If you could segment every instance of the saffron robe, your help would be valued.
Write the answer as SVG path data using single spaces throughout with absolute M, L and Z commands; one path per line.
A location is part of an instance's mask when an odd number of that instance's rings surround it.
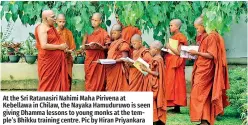
M 224 113 L 224 108 L 230 104 L 227 99 L 226 90 L 230 88 L 228 77 L 228 68 L 226 59 L 226 55 L 224 43 L 224 39 L 216 32 L 211 32 L 208 36 L 201 41 L 199 50 L 200 52 L 209 53 L 215 58 L 213 59 L 207 59 L 199 55 L 195 62 L 192 74 L 192 87 L 190 99 L 190 119 L 194 122 L 203 120 L 207 120 L 211 125 L 214 125 L 214 122 L 217 115 Z
M 88 91 L 104 91 L 105 89 L 105 65 L 97 64 L 99 63 L 95 63 L 92 61 L 96 61 L 99 59 L 105 59 L 106 57 L 104 50 L 86 50 L 85 53 L 86 51 L 85 65 L 84 63 L 85 69 L 85 90 Z M 87 37 L 87 44 L 92 42 L 96 42 L 103 46 L 104 46 L 106 42 L 110 41 L 110 38 L 108 34 L 104 29 L 101 28 L 96 31 L 95 31 Z
M 66 59 L 66 54 L 61 50 L 46 50 L 41 48 L 41 46 L 38 34 L 38 27 L 41 25 L 38 25 L 35 29 L 36 46 L 38 50 L 38 74 L 39 80 L 38 91 L 69 91 L 70 85 L 69 87 L 68 80 L 68 71 Z M 49 44 L 53 44 L 58 45 L 63 43 L 63 40 L 61 40 L 59 35 L 54 27 L 51 27 L 47 32 L 47 43 Z
M 106 91 L 128 91 L 129 87 L 127 79 L 128 79 L 128 66 L 127 68 L 124 64 L 124 62 L 120 62 L 112 65 L 106 65 Z M 120 39 L 113 41 L 109 47 L 108 54 L 108 59 L 118 59 L 123 57 L 122 52 L 128 52 L 130 49 L 129 45 L 123 39 Z
M 165 57 L 166 71 L 166 75 L 165 79 L 166 86 L 167 106 L 187 106 L 186 88 L 185 71 L 185 59 L 181 58 L 180 57 L 180 56 L 170 54 L 166 54 Z M 187 39 L 181 32 L 175 34 L 170 38 L 177 40 L 178 40 L 179 43 L 178 46 L 183 45 L 187 45 Z

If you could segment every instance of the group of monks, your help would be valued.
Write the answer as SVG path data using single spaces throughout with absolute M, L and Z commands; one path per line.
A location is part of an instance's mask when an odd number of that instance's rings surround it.
M 187 106 L 185 71 L 185 63 L 186 59 L 180 57 L 180 45 L 188 45 L 186 36 L 179 31 L 182 24 L 181 20 L 177 19 L 171 20 L 170 25 L 171 38 L 179 41 L 178 49 L 172 48 L 168 42 L 165 46 L 159 41 L 155 41 L 151 43 L 149 49 L 142 45 L 141 31 L 137 27 L 131 26 L 124 26 L 116 15 L 117 23 L 111 29 L 110 34 L 99 25 L 102 23 L 102 15 L 99 13 L 93 13 L 91 20 L 91 24 L 94 29 L 93 33 L 84 35 L 83 38 L 81 52 L 86 54 L 85 61 L 85 91 L 130 91 L 134 92 L 145 91 L 153 92 L 153 120 L 156 125 L 166 124 L 166 117 L 167 107 L 174 107 L 173 112 L 179 113 L 182 106 Z M 195 20 L 194 25 L 197 31 L 197 36 L 196 40 L 199 47 L 199 51 L 189 50 L 190 55 L 197 55 L 192 74 L 190 101 L 190 118 L 192 122 L 200 122 L 200 125 L 213 125 L 217 115 L 223 114 L 225 107 L 229 105 L 226 94 L 226 91 L 229 87 L 226 57 L 224 42 L 223 38 L 215 31 L 207 33 L 203 25 L 203 19 L 201 16 Z M 42 23 L 35 28 L 35 35 L 37 43 L 38 53 L 38 68 L 39 84 L 38 91 L 71 91 L 72 71 L 73 60 L 71 54 L 76 49 L 74 39 L 71 31 L 65 28 L 66 20 L 64 14 L 59 14 L 56 19 L 53 10 L 46 10 L 42 12 Z M 127 57 L 136 60 L 140 57 L 150 65 L 149 69 L 141 64 L 141 69 L 149 74 L 144 76 L 138 69 L 133 66 L 133 62 L 123 59 Z M 117 62 L 114 64 L 104 65 L 99 63 L 99 59 L 112 59 Z M 174 54 L 161 52 L 162 48 L 170 49 Z M 91 48 L 85 46 L 93 41 L 95 44 L 90 44 Z M 96 43 L 102 46 L 96 48 Z M 57 28 L 54 27 L 55 21 L 57 24 Z

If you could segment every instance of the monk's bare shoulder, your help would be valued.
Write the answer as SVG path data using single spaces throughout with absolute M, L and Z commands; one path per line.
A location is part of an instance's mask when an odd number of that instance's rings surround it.
M 42 34 L 47 33 L 47 32 L 49 29 L 49 28 L 43 25 L 39 25 L 37 30 L 39 31 L 37 32 Z

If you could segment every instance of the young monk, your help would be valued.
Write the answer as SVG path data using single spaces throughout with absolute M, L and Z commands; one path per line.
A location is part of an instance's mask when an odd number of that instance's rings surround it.
M 70 85 L 70 89 L 71 91 L 72 75 L 73 59 L 71 54 L 76 48 L 75 41 L 74 43 L 74 38 L 72 33 L 69 29 L 65 28 L 66 20 L 65 16 L 63 15 L 65 14 L 59 14 L 57 17 L 56 21 L 57 25 L 57 29 L 56 27 L 58 34 L 59 34 L 61 39 L 65 41 L 68 46 L 68 49 L 66 51 L 67 62 L 68 70 L 68 76 L 69 82 L 68 84 Z
M 129 73 L 129 90 L 132 91 L 146 91 L 148 86 L 147 85 L 147 80 L 143 74 L 136 68 L 131 64 L 130 66 Z M 133 54 L 133 60 L 138 60 L 136 59 L 141 58 L 148 63 L 149 63 L 152 58 L 151 53 L 150 55 L 149 49 L 143 46 L 142 41 L 142 39 L 140 35 L 139 34 L 135 34 L 131 39 L 131 43 L 134 49 Z
M 35 29 L 35 38 L 37 43 L 36 46 L 38 50 L 38 74 L 39 80 L 38 91 L 69 91 L 68 76 L 66 57 L 64 50 L 66 50 L 68 47 L 64 41 L 60 39 L 60 37 L 56 30 L 54 26 L 55 20 L 56 18 L 54 12 L 51 10 L 46 10 L 42 12 L 42 23 L 38 25 Z
M 105 89 L 105 65 L 102 65 L 97 63 L 93 63 L 93 61 L 97 61 L 99 59 L 105 59 L 106 57 L 104 50 L 107 49 L 106 44 L 107 43 L 110 41 L 107 31 L 101 28 L 100 25 L 102 21 L 102 15 L 99 13 L 94 13 L 92 17 L 91 22 L 92 26 L 94 29 L 93 33 L 89 35 L 86 34 L 83 39 L 82 47 L 83 51 L 84 49 L 86 54 L 85 63 L 85 90 L 88 91 L 104 91 Z M 88 44 L 92 42 L 95 42 L 99 44 L 104 47 L 102 49 L 96 48 L 95 48 L 93 44 L 92 49 L 87 49 L 85 48 L 85 44 Z
M 107 60 L 108 59 L 112 59 L 116 60 L 116 64 L 106 66 L 106 90 L 109 91 L 127 91 L 128 89 L 129 88 L 127 78 L 128 80 L 128 67 L 125 66 L 123 60 L 119 59 L 128 57 L 128 52 L 130 48 L 128 44 L 121 38 L 121 29 L 122 31 L 121 25 L 117 24 L 116 24 L 112 27 L 111 32 L 111 36 L 114 41 L 113 41 L 109 47 Z
M 198 57 L 195 62 L 192 74 L 192 88 L 190 98 L 190 118 L 192 122 L 201 122 L 200 125 L 214 125 L 215 118 L 220 114 L 224 114 L 224 108 L 230 104 L 227 99 L 226 90 L 230 88 L 228 77 L 228 72 L 227 65 L 225 48 L 224 43 L 224 39 L 215 31 L 210 32 L 207 37 L 204 35 L 205 29 L 203 25 L 203 19 L 204 18 L 200 17 L 195 20 L 194 25 L 196 29 L 199 36 L 198 39 L 200 46 L 199 51 L 190 50 L 189 52 L 193 55 L 197 55 Z M 203 38 L 199 38 L 201 36 Z
M 172 39 L 177 40 L 178 40 L 179 44 L 178 45 L 178 49 L 175 49 L 170 46 L 168 42 L 166 45 L 166 48 L 170 49 L 175 55 L 174 55 L 167 53 L 164 58 L 165 58 L 166 68 L 166 81 L 165 81 L 167 89 L 166 93 L 167 99 L 167 106 L 170 107 L 175 107 L 173 111 L 179 113 L 180 111 L 180 106 L 187 106 L 186 90 L 185 69 L 185 59 L 181 58 L 180 57 L 180 46 L 183 45 L 187 45 L 187 39 L 180 31 L 181 23 L 182 25 L 181 20 L 177 19 L 173 19 L 170 23 L 170 31 L 173 35 L 171 37 Z
M 166 110 L 167 106 L 165 91 L 166 93 L 165 78 L 165 68 L 163 59 L 161 55 L 161 50 L 163 47 L 162 43 L 159 41 L 154 41 L 150 46 L 150 52 L 153 57 L 149 64 L 150 64 L 150 69 L 146 68 L 145 66 L 141 66 L 141 69 L 149 73 L 146 77 L 148 77 L 148 83 L 149 87 L 148 87 L 147 91 L 152 91 L 153 93 L 153 122 L 157 123 L 155 124 L 158 125 L 164 125 L 166 122 Z

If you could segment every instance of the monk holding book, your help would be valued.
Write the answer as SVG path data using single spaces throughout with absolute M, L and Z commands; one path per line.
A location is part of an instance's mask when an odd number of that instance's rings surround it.
M 166 121 L 166 112 L 167 106 L 166 95 L 165 74 L 165 68 L 163 59 L 161 55 L 161 50 L 163 47 L 162 43 L 159 41 L 154 41 L 150 46 L 150 52 L 153 57 L 149 64 L 150 64 L 150 68 L 145 67 L 144 65 L 140 67 L 143 68 L 141 69 L 149 73 L 146 77 L 148 77 L 148 81 L 145 81 L 148 86 L 147 89 L 147 91 L 152 91 L 153 93 L 153 122 L 157 123 L 155 124 L 158 125 L 165 125 Z
M 94 13 L 92 17 L 91 22 L 92 26 L 94 29 L 93 33 L 89 35 L 86 34 L 83 39 L 82 45 L 82 49 L 85 50 L 86 55 L 85 62 L 85 90 L 88 91 L 104 91 L 105 89 L 105 65 L 97 64 L 99 63 L 93 63 L 99 59 L 105 59 L 106 57 L 104 50 L 107 49 L 106 44 L 106 43 L 110 41 L 107 31 L 101 28 L 100 25 L 102 21 L 102 15 L 99 13 Z M 91 44 L 89 43 L 94 42 L 95 43 Z M 90 44 L 89 47 L 88 44 Z
M 170 22 L 170 31 L 173 35 L 172 34 L 171 39 L 173 39 L 173 42 L 178 42 L 177 47 L 177 48 L 172 47 L 171 44 L 167 43 L 166 46 L 166 48 L 170 50 L 173 54 L 169 53 L 166 54 L 164 58 L 165 58 L 166 70 L 166 75 L 165 80 L 166 86 L 167 106 L 170 107 L 176 107 L 172 110 L 175 112 L 180 112 L 180 106 L 187 106 L 186 90 L 185 69 L 185 59 L 181 58 L 180 55 L 180 46 L 183 45 L 187 45 L 187 39 L 180 31 L 181 23 L 182 25 L 181 20 L 177 19 L 175 19 Z
M 129 44 L 122 39 L 121 36 L 121 29 L 122 31 L 121 25 L 117 24 L 116 24 L 112 27 L 111 32 L 111 36 L 114 41 L 113 41 L 109 47 L 107 60 L 108 59 L 112 59 L 116 60 L 116 64 L 106 65 L 106 91 L 128 91 L 129 88 L 127 78 L 128 80 L 128 66 L 127 68 L 125 64 L 124 66 L 124 61 L 119 58 L 124 58 L 128 57 L 128 52 L 130 49 Z
M 147 83 L 147 79 L 143 73 L 138 70 L 138 69 L 133 66 L 133 63 L 127 62 L 130 64 L 129 77 L 129 91 L 146 91 L 148 86 Z M 152 58 L 151 53 L 150 55 L 149 49 L 143 46 L 142 41 L 142 39 L 140 35 L 139 34 L 135 34 L 131 39 L 131 43 L 134 49 L 133 54 L 133 60 L 138 60 L 136 59 L 141 58 L 148 63 L 149 63 Z
M 226 90 L 230 88 L 228 76 L 228 68 L 226 58 L 226 52 L 224 43 L 224 39 L 215 31 L 210 32 L 207 36 L 205 29 L 203 25 L 203 19 L 204 18 L 200 17 L 195 20 L 194 25 L 197 31 L 198 35 L 197 41 L 200 46 L 199 51 L 191 50 L 188 52 L 193 55 L 197 55 L 198 57 L 195 62 L 193 69 L 192 76 L 192 88 L 190 98 L 190 118 L 192 122 L 201 122 L 200 125 L 214 125 L 215 119 L 218 115 L 224 113 L 224 108 L 228 106 L 229 104 L 226 93 Z

